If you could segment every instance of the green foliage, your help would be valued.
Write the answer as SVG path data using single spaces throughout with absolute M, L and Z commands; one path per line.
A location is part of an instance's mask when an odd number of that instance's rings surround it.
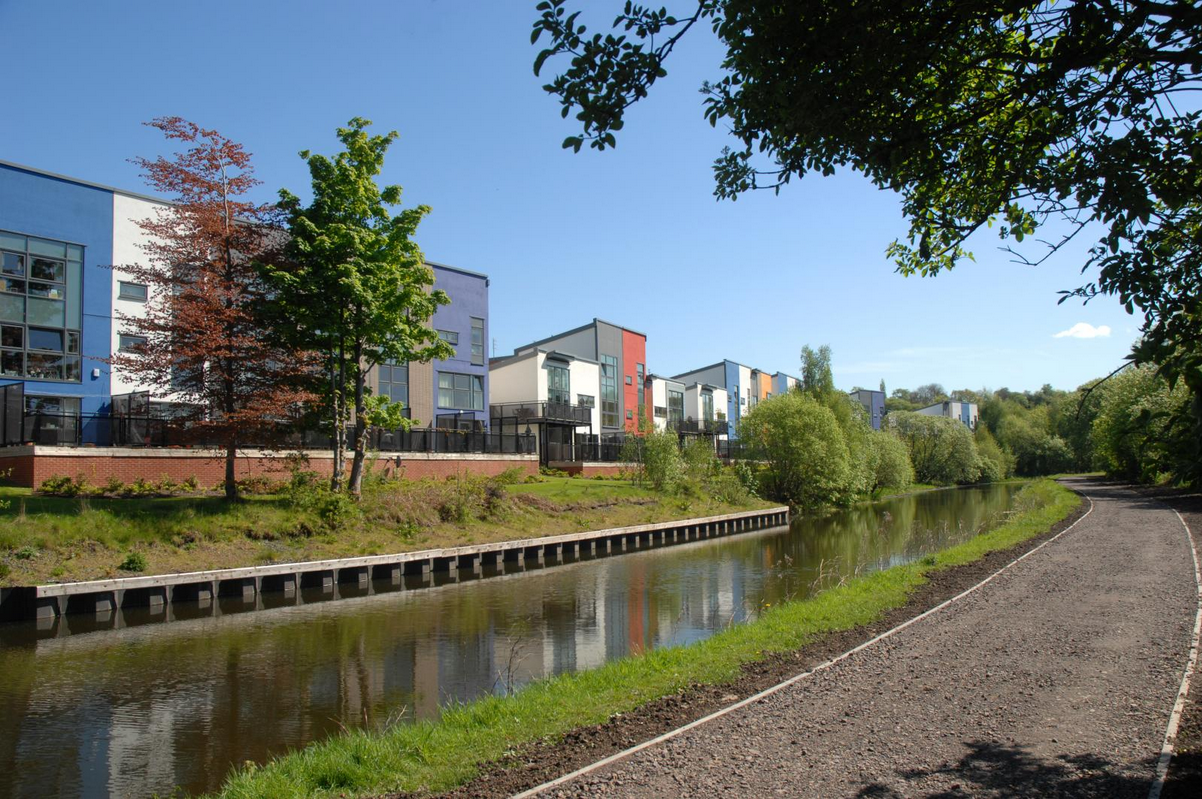
M 751 458 L 764 461 L 767 466 L 760 476 L 760 486 L 767 497 L 807 509 L 833 504 L 844 504 L 851 499 L 853 474 L 845 438 L 834 413 L 811 396 L 795 391 L 759 402 L 740 422 L 739 438 L 749 448 Z
M 1184 408 L 1192 399 L 1182 382 L 1173 387 L 1150 367 L 1126 369 L 1103 385 L 1099 412 L 1093 424 L 1092 439 L 1097 463 L 1111 475 L 1148 482 L 1185 481 L 1199 458 L 1199 442 L 1192 434 Z
M 890 430 L 871 431 L 868 438 L 869 447 L 873 468 L 871 474 L 871 489 L 874 493 L 887 488 L 903 488 L 914 483 L 915 474 L 906 445 Z
M 118 568 L 123 571 L 136 572 L 145 572 L 148 568 L 148 563 L 146 558 L 141 552 L 130 552 L 123 561 L 119 564 Z
M 829 345 L 822 345 L 816 351 L 806 344 L 801 350 L 801 373 L 800 384 L 801 390 L 817 398 L 823 398 L 834 391 L 834 384 L 831 366 L 831 351 Z
M 717 476 L 721 470 L 721 464 L 717 457 L 713 441 L 705 437 L 695 437 L 689 439 L 681 449 L 685 474 L 691 480 L 697 482 L 704 482 Z
M 974 439 L 980 460 L 981 482 L 994 482 L 1008 478 L 1013 474 L 1015 466 L 1015 457 L 1000 446 L 985 424 L 981 424 L 975 432 Z
M 642 459 L 641 466 L 642 478 L 656 490 L 672 494 L 678 489 L 685 478 L 685 461 L 681 453 L 676 433 L 664 430 L 646 433 L 642 438 Z
M 942 485 L 975 483 L 981 476 L 980 460 L 972 434 L 966 426 L 956 419 L 910 412 L 894 412 L 888 418 L 890 427 L 908 447 L 916 478 L 920 482 Z
M 266 267 L 275 290 L 275 314 L 286 323 L 289 340 L 319 351 L 325 364 L 312 389 L 321 397 L 332 428 L 338 431 L 334 486 L 340 488 L 342 431 L 355 413 L 354 458 L 349 483 L 351 492 L 358 494 L 365 459 L 366 425 L 380 420 L 395 428 L 411 424 L 383 398 L 369 399 L 366 378 L 371 369 L 384 362 L 421 362 L 453 356 L 453 350 L 428 324 L 436 309 L 450 301 L 443 290 L 430 290 L 435 276 L 412 237 L 429 209 L 426 205 L 391 213 L 401 200 L 401 186 L 377 186 L 387 149 L 397 137 L 396 131 L 380 136 L 368 136 L 369 121 L 356 117 L 337 133 L 344 150 L 331 158 L 302 151 L 311 175 L 312 201 L 307 205 L 288 190 L 280 190 L 280 209 L 287 215 L 290 235 L 285 261 Z

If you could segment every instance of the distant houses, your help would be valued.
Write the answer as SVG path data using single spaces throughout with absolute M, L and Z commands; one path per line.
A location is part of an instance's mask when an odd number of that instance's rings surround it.
M 863 389 L 857 389 L 849 395 L 863 406 L 874 430 L 880 430 L 882 421 L 885 411 L 885 395 L 883 391 Z
M 952 400 L 947 400 L 920 409 L 915 412 L 925 415 L 940 416 L 957 419 L 967 426 L 971 430 L 976 430 L 979 419 L 978 405 L 974 403 Z

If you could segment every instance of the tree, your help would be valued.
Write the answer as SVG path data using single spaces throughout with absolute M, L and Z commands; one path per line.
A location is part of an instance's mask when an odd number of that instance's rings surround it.
M 919 482 L 947 485 L 977 482 L 980 476 L 979 456 L 971 433 L 965 425 L 954 419 L 908 412 L 894 412 L 888 418 L 890 427 L 907 446 L 916 476 Z
M 870 490 L 875 493 L 886 487 L 899 488 L 911 485 L 914 481 L 915 474 L 906 445 L 891 430 L 871 431 L 868 439 L 872 454 L 871 460 L 873 467 Z
M 385 153 L 398 133 L 368 136 L 369 121 L 356 117 L 336 133 L 345 150 L 332 158 L 301 151 L 311 174 L 313 199 L 307 206 L 286 189 L 280 191 L 280 207 L 287 214 L 290 236 L 286 259 L 271 270 L 279 306 L 293 319 L 293 335 L 321 352 L 326 378 L 321 391 L 335 444 L 333 488 L 342 486 L 346 427 L 353 423 L 353 459 L 347 487 L 351 495 L 360 495 L 369 422 L 383 421 L 392 426 L 408 427 L 414 420 L 406 420 L 383 397 L 372 397 L 365 381 L 372 368 L 387 361 L 404 363 L 450 357 L 454 350 L 428 324 L 437 307 L 450 302 L 444 291 L 430 290 L 435 278 L 413 237 L 421 220 L 430 210 L 426 205 L 403 210 L 394 216 L 389 209 L 401 203 L 401 186 L 378 187 L 375 180 L 382 170 Z
M 759 402 L 741 421 L 738 434 L 749 450 L 749 457 L 765 462 L 765 469 L 760 481 L 761 487 L 769 497 L 807 509 L 829 504 L 847 504 L 852 496 L 849 486 L 852 474 L 847 446 L 834 414 L 811 396 L 798 392 L 790 392 Z
M 123 332 L 144 339 L 134 349 L 113 356 L 111 363 L 174 404 L 173 419 L 204 439 L 219 441 L 225 457 L 225 497 L 231 501 L 237 497 L 235 462 L 238 447 L 251 443 L 261 446 L 282 435 L 300 403 L 310 398 L 298 381 L 312 369 L 312 360 L 298 348 L 278 345 L 261 311 L 267 290 L 255 260 L 265 255 L 279 238 L 270 208 L 244 199 L 257 184 L 249 156 L 239 144 L 214 131 L 176 117 L 159 117 L 148 124 L 188 149 L 169 158 L 135 159 L 150 185 L 175 202 L 136 224 L 148 235 L 142 247 L 148 262 L 117 267 L 149 287 L 145 316 L 119 316 Z
M 1190 400 L 1182 384 L 1173 387 L 1152 368 L 1127 368 L 1104 386 L 1097 415 L 1092 428 L 1093 447 L 1098 464 L 1110 474 L 1123 478 L 1154 482 L 1169 479 L 1181 479 L 1182 471 L 1198 459 L 1198 449 L 1188 433 L 1180 424 L 1180 408 Z
M 822 345 L 816 351 L 807 345 L 802 347 L 801 356 L 801 375 L 800 386 L 805 393 L 817 398 L 821 398 L 834 391 L 834 384 L 831 366 L 831 351 L 829 345 Z
M 1114 295 L 1130 313 L 1142 312 L 1142 337 L 1129 356 L 1137 363 L 1155 363 L 1169 382 L 1184 381 L 1192 398 L 1180 411 L 1196 444 L 1202 442 L 1202 254 L 1202 112 L 1195 110 L 1202 64 L 1202 14 L 1193 0 L 1107 0 L 988 2 L 981 0 L 817 0 L 777 3 L 760 0 L 698 0 L 687 17 L 629 2 L 613 22 L 617 35 L 591 35 L 564 0 L 543 0 L 531 41 L 548 34 L 551 43 L 535 59 L 536 74 L 548 60 L 566 54 L 571 63 L 544 88 L 560 100 L 564 117 L 574 112 L 582 131 L 564 141 L 564 147 L 613 147 L 629 106 L 647 96 L 681 37 L 699 23 L 709 23 L 726 48 L 720 80 L 703 85 L 705 119 L 729 127 L 735 143 L 714 162 L 717 196 L 732 199 L 751 189 L 779 190 L 794 177 L 850 166 L 882 188 L 900 193 L 909 231 L 886 250 L 903 274 L 934 275 L 970 257 L 966 241 L 977 231 L 993 226 L 1019 261 L 1038 264 L 1083 232 L 1098 237 L 1081 267 L 1098 276 L 1060 298 Z M 1023 253 L 1012 248 L 1043 233 L 1039 249 Z M 1191 479 L 1202 479 L 1201 458 L 1190 469 Z

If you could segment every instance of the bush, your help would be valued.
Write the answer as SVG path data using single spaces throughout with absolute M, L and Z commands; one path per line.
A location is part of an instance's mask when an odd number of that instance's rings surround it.
M 885 488 L 903 488 L 913 483 L 915 474 L 906 445 L 893 432 L 885 431 L 872 431 L 867 440 L 872 454 L 873 471 L 871 478 L 873 492 Z
M 760 486 L 769 497 L 805 509 L 831 504 L 847 504 L 854 497 L 853 476 L 846 440 L 834 413 L 814 398 L 796 391 L 762 401 L 744 417 L 740 425 L 740 438 L 747 446 L 751 457 L 766 462 L 766 467 L 760 476 Z
M 53 475 L 44 480 L 37 489 L 37 493 L 54 496 L 59 496 L 72 497 L 77 495 L 78 491 L 78 487 L 72 477 L 61 475 Z
M 144 555 L 139 552 L 130 552 L 118 567 L 121 571 L 138 572 L 143 572 L 147 570 L 148 566 L 148 562 Z
M 696 481 L 704 482 L 718 475 L 721 469 L 721 465 L 717 457 L 713 442 L 708 438 L 690 438 L 681 451 L 685 471 L 689 478 Z
M 939 485 L 976 483 L 981 473 L 980 457 L 971 432 L 960 420 L 939 416 L 932 416 L 909 412 L 894 412 L 887 417 L 891 428 L 907 446 L 917 481 Z
M 667 493 L 675 493 L 685 476 L 685 462 L 680 450 L 676 434 L 668 431 L 655 431 L 646 434 L 642 441 L 642 449 L 641 477 L 655 489 Z

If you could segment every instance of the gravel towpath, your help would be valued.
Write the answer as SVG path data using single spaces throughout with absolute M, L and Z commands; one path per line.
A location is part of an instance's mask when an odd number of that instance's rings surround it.
M 765 699 L 545 793 L 550 796 L 708 797 L 713 796 L 1059 796 L 1146 797 L 1189 649 L 1197 596 L 1188 538 L 1178 518 L 1163 505 L 1118 485 L 1079 483 L 1094 502 L 1094 512 L 1072 530 L 964 599 L 839 663 Z

